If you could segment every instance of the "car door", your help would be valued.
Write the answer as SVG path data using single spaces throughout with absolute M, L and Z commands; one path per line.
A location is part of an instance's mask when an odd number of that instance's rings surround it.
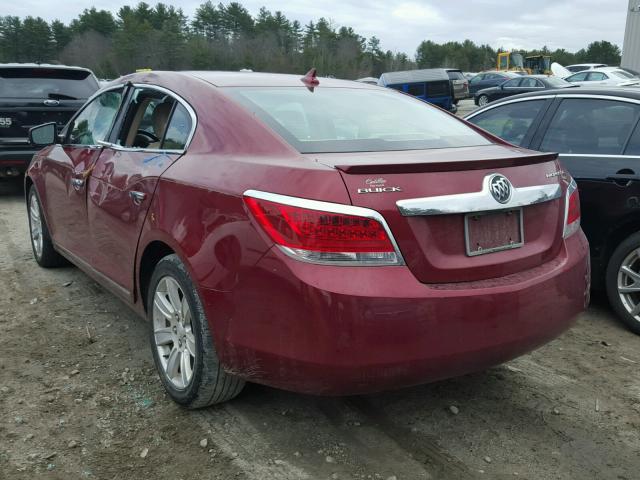
M 546 128 L 537 134 L 531 145 L 533 149 L 558 152 L 563 165 L 576 180 L 579 186 L 582 205 L 582 226 L 591 244 L 593 257 L 600 257 L 606 236 L 612 229 L 638 214 L 640 191 L 640 157 L 624 154 L 633 132 L 638 137 L 637 126 L 640 115 L 640 105 L 624 100 L 585 98 L 557 98 L 554 108 L 549 112 L 550 119 L 545 120 Z
M 482 81 L 483 83 L 485 76 L 486 78 L 486 74 L 479 74 L 470 79 L 469 84 L 469 90 L 471 95 L 475 94 L 478 91 L 483 88 L 482 85 Z
M 566 78 L 564 79 L 567 81 L 573 83 L 580 84 L 578 85 L 585 83 L 590 72 L 586 71 L 582 71 L 582 72 L 577 73 Z
M 136 86 L 130 95 L 120 123 L 91 172 L 88 187 L 88 207 L 89 229 L 93 246 L 92 266 L 112 281 L 116 291 L 126 298 L 133 292 L 135 256 L 139 237 L 159 176 L 183 154 L 195 126 L 195 114 L 188 104 L 162 88 L 150 86 Z
M 589 72 L 586 80 L 589 82 L 589 85 L 606 85 L 612 83 L 608 76 L 601 72 Z
M 99 143 L 109 135 L 122 102 L 124 87 L 118 87 L 101 93 L 87 103 L 70 122 L 62 133 L 63 139 L 62 144 L 53 146 L 44 160 L 42 167 L 44 182 L 44 194 L 46 198 L 47 217 L 52 238 L 55 244 L 72 255 L 84 261 L 89 261 L 91 246 L 87 223 L 87 199 L 86 180 L 103 151 L 103 147 Z
M 528 147 L 543 117 L 553 100 L 547 99 L 532 98 L 493 106 L 467 116 L 466 120 L 511 143 L 523 147 Z
M 516 79 L 509 80 L 501 84 L 492 95 L 492 100 L 503 98 L 521 93 L 520 86 L 522 79 L 520 78 L 514 78 Z

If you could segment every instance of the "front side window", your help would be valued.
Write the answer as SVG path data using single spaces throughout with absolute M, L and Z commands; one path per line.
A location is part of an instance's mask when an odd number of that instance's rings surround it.
M 123 89 L 111 90 L 103 93 L 91 101 L 72 122 L 67 139 L 67 143 L 75 145 L 96 145 L 98 142 L 106 140 L 111 130 L 115 118 L 119 110 L 123 97 Z
M 470 84 L 474 84 L 484 80 L 485 76 L 484 74 L 474 76 L 470 81 Z
M 558 108 L 545 134 L 540 149 L 546 151 L 573 154 L 622 154 L 625 143 L 637 121 L 640 114 L 640 105 L 611 100 L 583 99 L 564 99 Z
M 538 115 L 546 100 L 531 100 L 508 104 L 492 108 L 469 119 L 470 122 L 515 145 L 521 146 L 535 119 Z
M 268 125 L 301 153 L 315 153 L 404 150 L 490 145 L 490 141 L 452 116 L 415 98 L 399 94 L 389 89 L 317 88 L 312 92 L 303 87 L 230 87 L 225 89 L 226 93 Z

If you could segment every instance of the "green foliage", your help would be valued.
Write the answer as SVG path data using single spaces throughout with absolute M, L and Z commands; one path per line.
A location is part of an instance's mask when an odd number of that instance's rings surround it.
M 453 67 L 468 71 L 478 71 L 495 67 L 497 51 L 487 45 L 477 45 L 470 40 L 438 44 L 430 40 L 423 41 L 417 49 L 414 62 L 407 54 L 383 50 L 379 39 L 374 36 L 367 40 L 348 26 L 338 27 L 324 17 L 303 26 L 296 20 L 290 20 L 280 11 L 272 12 L 263 7 L 254 17 L 240 2 L 214 4 L 208 0 L 197 8 L 192 18 L 188 19 L 180 9 L 164 3 L 152 5 L 144 2 L 120 8 L 115 14 L 94 7 L 84 10 L 68 26 L 56 19 L 49 24 L 41 18 L 28 17 L 0 16 L 0 62 L 60 62 L 90 67 L 101 77 L 112 77 L 128 73 L 140 68 L 150 68 L 158 70 L 197 69 L 237 70 L 243 68 L 263 71 L 303 73 L 315 66 L 320 74 L 344 78 L 379 76 L 382 72 L 416 68 Z M 620 63 L 620 48 L 608 42 L 601 40 L 574 54 L 561 49 L 551 53 L 546 47 L 532 53 L 551 54 L 553 60 L 565 65 L 580 62 L 600 62 L 615 65 Z

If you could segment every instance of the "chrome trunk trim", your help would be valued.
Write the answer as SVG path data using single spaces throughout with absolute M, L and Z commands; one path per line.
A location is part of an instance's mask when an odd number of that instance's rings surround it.
M 484 177 L 482 191 L 467 193 L 399 200 L 396 204 L 402 216 L 425 216 L 455 214 L 461 214 L 499 210 L 507 210 L 547 202 L 560 198 L 562 194 L 561 184 L 551 184 L 514 188 L 510 200 L 506 203 L 500 203 L 490 194 L 489 184 L 491 177 L 496 174 L 491 174 Z

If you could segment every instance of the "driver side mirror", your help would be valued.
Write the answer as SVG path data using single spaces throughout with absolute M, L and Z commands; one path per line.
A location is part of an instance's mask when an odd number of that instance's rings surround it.
M 29 142 L 34 146 L 39 146 L 44 147 L 56 143 L 57 137 L 57 130 L 55 122 L 51 122 L 33 127 L 29 130 Z

